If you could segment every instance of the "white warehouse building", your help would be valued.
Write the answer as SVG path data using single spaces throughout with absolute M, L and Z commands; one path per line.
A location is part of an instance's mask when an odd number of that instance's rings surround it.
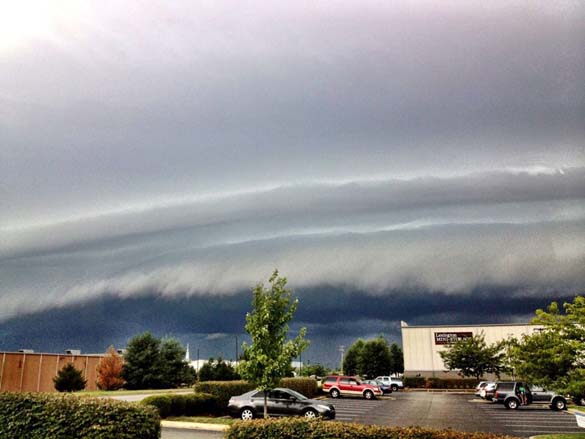
M 498 324 L 476 325 L 430 326 L 410 326 L 402 320 L 401 325 L 403 355 L 404 353 L 404 375 L 409 377 L 416 376 L 426 377 L 449 378 L 458 377 L 456 371 L 447 371 L 439 354 L 451 343 L 464 338 L 484 334 L 486 343 L 490 344 L 511 338 L 520 339 L 523 334 L 529 335 L 536 331 L 541 330 L 543 326 L 527 324 Z

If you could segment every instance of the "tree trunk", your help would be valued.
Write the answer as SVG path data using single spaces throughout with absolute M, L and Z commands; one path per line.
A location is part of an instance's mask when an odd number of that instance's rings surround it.
M 266 419 L 268 418 L 267 401 L 267 390 L 265 390 L 264 393 L 264 419 Z

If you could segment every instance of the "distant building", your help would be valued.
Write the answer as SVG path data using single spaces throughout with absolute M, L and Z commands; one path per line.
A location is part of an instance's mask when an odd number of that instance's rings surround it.
M 490 344 L 514 337 L 518 339 L 523 335 L 529 335 L 542 329 L 543 326 L 527 324 L 497 324 L 475 325 L 427 326 L 410 326 L 402 320 L 401 324 L 402 340 L 402 347 L 404 355 L 404 376 L 439 377 L 459 377 L 455 371 L 447 371 L 439 353 L 444 350 L 451 343 L 460 339 L 482 334 L 485 336 L 486 343 Z

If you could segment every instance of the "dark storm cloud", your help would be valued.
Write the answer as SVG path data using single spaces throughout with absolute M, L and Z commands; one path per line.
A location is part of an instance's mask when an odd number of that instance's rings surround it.
M 246 335 L 242 333 L 246 312 L 250 310 L 251 293 L 241 292 L 219 302 L 215 297 L 206 296 L 202 297 L 162 299 L 154 296 L 126 299 L 105 297 L 78 305 L 26 315 L 0 323 L 0 332 L 5 350 L 31 348 L 40 351 L 60 352 L 69 348 L 80 348 L 85 352 L 104 352 L 109 345 L 123 348 L 131 337 L 148 330 L 161 337 L 170 335 L 190 344 L 192 359 L 199 349 L 200 358 L 216 357 L 234 358 L 236 335 L 239 343 L 246 340 Z M 349 345 L 359 337 L 375 337 L 382 334 L 391 342 L 401 343 L 400 321 L 404 320 L 413 325 L 528 322 L 536 309 L 545 307 L 550 301 L 542 298 L 515 296 L 514 291 L 502 288 L 479 291 L 474 295 L 463 297 L 419 291 L 415 294 L 395 291 L 377 298 L 360 291 L 343 292 L 329 288 L 297 290 L 300 301 L 293 330 L 306 325 L 311 345 L 302 356 L 315 362 L 334 362 L 338 356 L 337 347 L 341 344 Z M 571 301 L 571 296 L 558 296 L 558 302 Z M 487 315 L 491 316 L 489 322 L 482 320 Z M 507 306 L 500 306 L 503 300 Z
M 233 300 L 277 267 L 300 289 L 329 287 L 355 307 L 352 297 L 384 307 L 396 291 L 406 305 L 436 294 L 445 319 L 467 316 L 467 307 L 476 300 L 485 305 L 484 289 L 507 289 L 509 301 L 530 300 L 583 290 L 585 243 L 585 52 L 583 48 L 585 9 L 583 1 L 375 2 L 290 2 L 285 4 L 213 2 L 64 2 L 60 9 L 35 9 L 36 29 L 7 15 L 0 37 L 0 320 L 37 311 L 57 312 L 110 298 L 127 303 L 144 300 L 144 310 L 154 303 L 142 297 L 208 301 L 208 315 L 194 331 L 228 333 L 233 327 L 219 328 L 213 301 Z M 353 323 L 368 334 L 395 327 L 397 314 L 384 315 L 366 305 L 364 321 Z M 319 328 L 318 317 L 303 313 L 309 323 Z M 322 319 L 335 326 L 333 309 Z M 97 325 L 88 309 L 81 319 Z M 175 324 L 170 316 L 160 328 Z

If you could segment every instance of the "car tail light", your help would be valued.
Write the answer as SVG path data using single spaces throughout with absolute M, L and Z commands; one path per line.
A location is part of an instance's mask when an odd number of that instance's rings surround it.
M 498 391 L 494 392 L 494 398 L 496 398 L 497 400 L 498 396 L 498 392 L 496 392 Z

